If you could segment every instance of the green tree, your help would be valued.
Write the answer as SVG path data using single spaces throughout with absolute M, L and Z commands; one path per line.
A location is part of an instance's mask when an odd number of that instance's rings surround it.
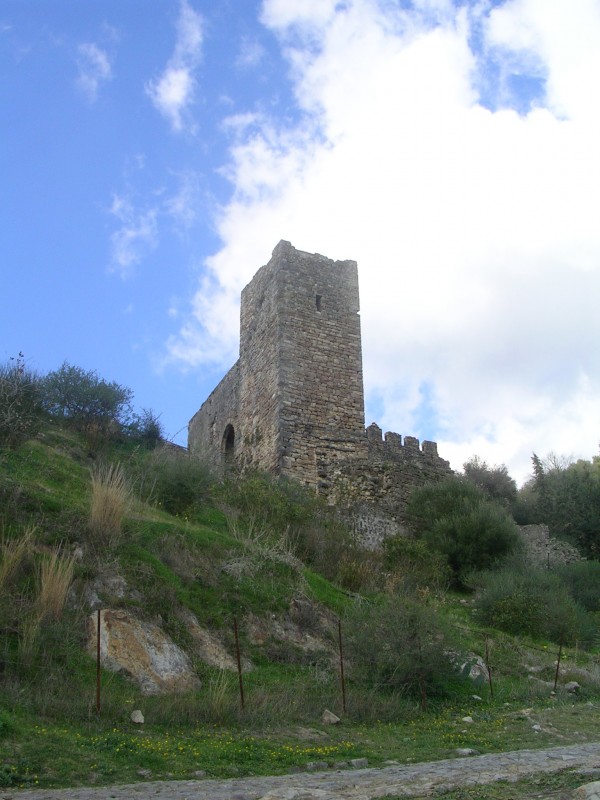
M 503 465 L 490 467 L 486 462 L 477 456 L 473 456 L 470 460 L 462 464 L 465 478 L 483 491 L 490 500 L 495 501 L 509 509 L 512 507 L 517 497 L 517 486 L 515 480 L 509 475 L 507 467 Z
M 42 411 L 40 403 L 39 378 L 30 370 L 26 366 L 23 354 L 19 352 L 19 356 L 0 366 L 0 446 L 15 448 L 36 434 L 41 421 Z
M 505 509 L 497 503 L 488 500 L 483 490 L 463 478 L 450 478 L 442 482 L 417 489 L 412 494 L 407 507 L 409 526 L 416 536 L 423 539 L 431 548 L 445 556 L 452 571 L 454 586 L 466 587 L 466 579 L 470 572 L 488 568 L 499 562 L 519 546 L 520 538 L 516 525 Z
M 519 495 L 527 501 L 530 521 L 547 524 L 552 535 L 561 538 L 567 539 L 579 547 L 582 553 L 589 558 L 600 559 L 600 457 L 594 457 L 591 461 L 581 460 L 571 463 L 555 456 L 542 460 L 534 453 L 532 458 L 534 475 L 531 482 Z
M 96 371 L 83 369 L 64 362 L 59 369 L 47 374 L 41 381 L 42 399 L 44 407 L 51 415 L 61 417 L 71 422 L 77 429 L 89 434 L 96 433 L 105 437 L 111 433 L 121 433 L 131 420 L 132 410 L 131 403 L 133 396 L 133 391 L 115 382 L 109 382 L 99 377 Z

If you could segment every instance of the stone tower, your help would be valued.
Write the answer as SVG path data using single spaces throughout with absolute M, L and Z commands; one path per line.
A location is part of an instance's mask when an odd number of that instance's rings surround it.
M 218 466 L 231 461 L 241 467 L 249 467 L 289 476 L 316 488 L 330 475 L 337 462 L 366 457 L 366 446 L 357 264 L 353 261 L 333 261 L 325 257 L 296 250 L 289 242 L 281 241 L 274 250 L 271 260 L 261 268 L 241 293 L 240 358 L 189 423 L 189 448 Z

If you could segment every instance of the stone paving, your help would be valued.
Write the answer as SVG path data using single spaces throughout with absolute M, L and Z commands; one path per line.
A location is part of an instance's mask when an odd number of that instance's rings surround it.
M 159 800 L 371 800 L 388 797 L 410 797 L 439 793 L 463 786 L 483 785 L 502 780 L 515 781 L 530 775 L 577 768 L 591 775 L 600 768 L 600 742 L 538 750 L 529 750 L 467 757 L 409 765 L 392 765 L 386 767 L 290 774 L 281 776 L 253 777 L 224 780 L 206 779 L 187 781 L 142 782 L 129 785 L 50 790 L 0 790 L 0 800 L 139 800 L 144 797 Z M 594 777 L 582 778 L 582 784 L 591 781 Z

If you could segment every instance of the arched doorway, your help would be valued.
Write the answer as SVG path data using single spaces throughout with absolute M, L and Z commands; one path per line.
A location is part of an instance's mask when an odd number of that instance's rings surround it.
M 228 424 L 225 429 L 222 441 L 222 451 L 224 463 L 227 465 L 233 463 L 235 439 L 235 433 L 233 425 Z

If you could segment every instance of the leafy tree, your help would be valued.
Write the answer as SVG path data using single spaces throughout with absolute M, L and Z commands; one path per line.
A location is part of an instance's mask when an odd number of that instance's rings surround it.
M 517 486 L 515 481 L 509 474 L 505 465 L 491 467 L 477 456 L 473 456 L 470 460 L 463 464 L 465 478 L 483 491 L 489 499 L 497 502 L 507 508 L 511 509 L 517 497 Z
M 465 588 L 467 575 L 472 571 L 488 568 L 499 562 L 519 546 L 520 540 L 518 529 L 506 510 L 498 504 L 488 500 L 483 490 L 463 478 L 451 478 L 442 482 L 417 489 L 411 496 L 407 509 L 410 528 L 418 538 L 422 538 L 431 548 L 445 556 L 452 571 L 454 585 Z
M 59 369 L 49 373 L 42 379 L 41 384 L 43 405 L 50 414 L 69 420 L 77 429 L 89 434 L 98 433 L 101 437 L 112 433 L 120 433 L 130 420 L 132 412 L 131 403 L 133 396 L 133 391 L 115 382 L 109 382 L 99 377 L 97 372 L 92 370 L 88 371 L 64 362 Z
M 600 559 L 600 457 L 594 457 L 592 461 L 580 460 L 570 463 L 555 456 L 542 460 L 534 453 L 532 458 L 534 475 L 532 480 L 520 494 L 521 499 L 526 501 L 530 521 L 547 524 L 552 535 L 558 537 L 568 539 L 580 548 L 581 552 L 589 558 Z
M 19 353 L 18 358 L 11 358 L 9 362 L 0 366 L 0 446 L 15 448 L 37 433 L 41 419 L 41 411 L 39 385 L 39 378 L 26 367 L 23 354 Z

